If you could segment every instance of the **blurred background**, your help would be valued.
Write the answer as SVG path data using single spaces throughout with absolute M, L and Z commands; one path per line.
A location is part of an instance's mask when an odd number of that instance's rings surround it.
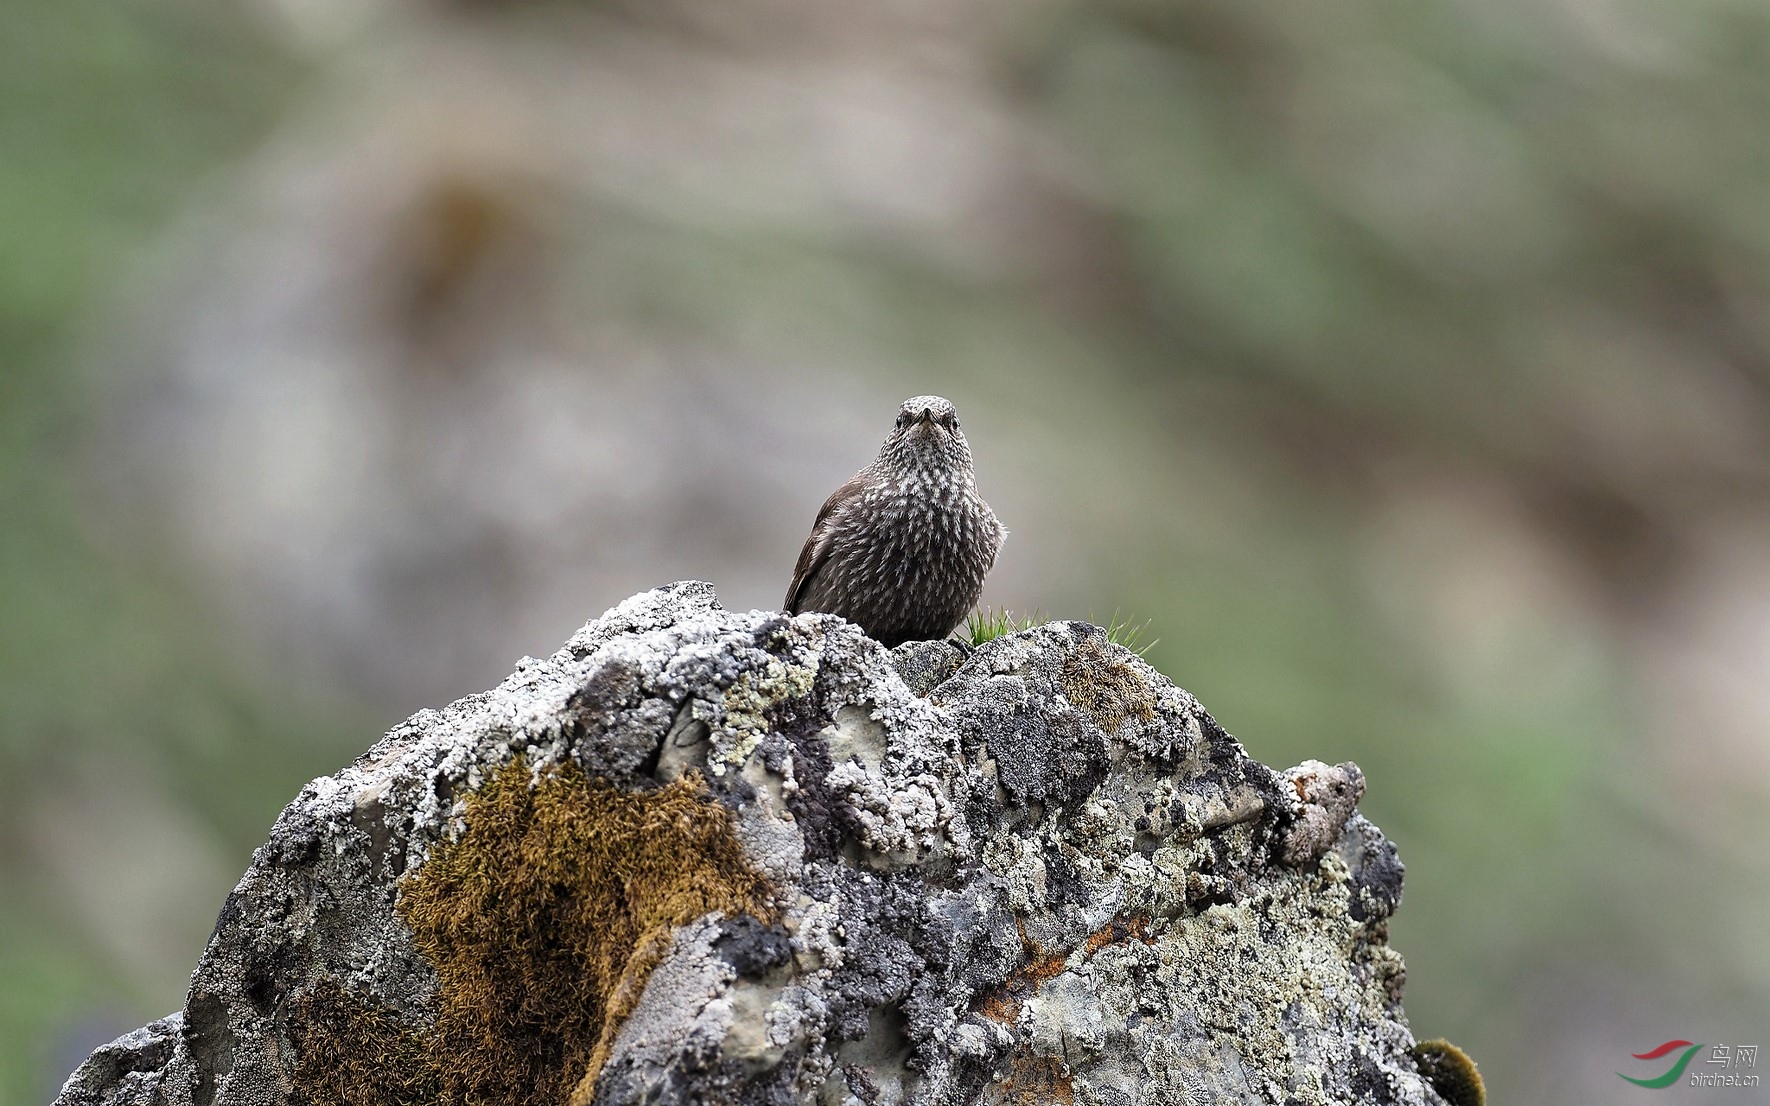
M 1405 1006 L 1418 1036 L 1447 1036 L 1475 1055 L 1498 1102 L 1577 1103 L 1644 1095 L 1612 1074 L 1663 1040 L 1770 1044 L 1770 10 L 1754 0 L 1440 0 L 1322 5 L 1251 0 L 354 1 L 0 2 L 0 873 L 0 1104 L 43 1103 L 91 1046 L 177 1007 L 218 906 L 284 802 L 412 711 L 486 688 L 628 594 L 681 577 L 709 578 L 730 608 L 775 607 L 817 505 L 875 450 L 903 396 L 938 391 L 959 404 L 988 498 L 1012 531 L 985 602 L 1053 617 L 1135 615 L 1161 640 L 1148 655 L 1269 764 L 1356 759 L 1371 780 L 1364 809 L 1399 845 L 1409 876 L 1392 937 L 1411 967 Z M 1761 1101 L 1760 1092 L 1673 1089 L 1658 1100 Z

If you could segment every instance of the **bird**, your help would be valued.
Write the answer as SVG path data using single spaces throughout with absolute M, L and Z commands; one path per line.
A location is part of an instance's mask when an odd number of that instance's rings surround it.
M 843 616 L 888 648 L 913 640 L 938 640 L 950 634 L 974 607 L 1007 533 L 977 489 L 972 456 L 953 404 L 940 396 L 924 395 L 905 400 L 876 458 L 830 495 L 819 510 L 799 556 L 783 607 L 786 613 L 825 612 Z

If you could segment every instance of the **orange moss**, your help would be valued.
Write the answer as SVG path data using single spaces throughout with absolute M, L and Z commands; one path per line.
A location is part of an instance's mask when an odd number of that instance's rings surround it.
M 769 884 L 748 863 L 734 834 L 729 813 L 706 795 L 700 781 L 688 777 L 651 792 L 627 792 L 590 781 L 573 766 L 548 768 L 534 784 L 520 758 L 495 772 L 467 801 L 465 832 L 401 882 L 397 911 L 438 977 L 436 1022 L 427 1028 L 409 1027 L 361 997 L 324 984 L 305 997 L 307 1014 L 290 1023 L 298 1054 L 296 1084 L 314 1104 L 377 1106 L 384 1103 L 510 1104 L 587 1102 L 609 1049 L 676 928 L 707 913 L 752 914 L 773 921 Z
M 1111 734 L 1127 719 L 1134 718 L 1146 722 L 1154 718 L 1157 705 L 1155 697 L 1141 675 L 1110 646 L 1103 636 L 1088 636 L 1064 662 L 1060 683 L 1065 695 L 1073 705 L 1090 715 L 1103 732 Z
M 299 1055 L 294 1082 L 312 1103 L 376 1102 L 414 1105 L 440 1101 L 439 1069 L 431 1060 L 422 1028 L 407 1024 L 390 1012 L 369 1004 L 331 980 L 323 980 L 292 1001 L 287 1021 Z
M 1485 1086 L 1473 1060 L 1461 1048 L 1441 1038 L 1419 1042 L 1412 1050 L 1418 1069 L 1445 1101 L 1453 1106 L 1485 1106 Z
M 1065 970 L 1067 955 L 1047 954 L 1025 934 L 1024 925 L 1017 920 L 1023 946 L 1031 959 L 984 995 L 974 1006 L 975 1012 L 1010 1028 L 1017 1020 L 1023 1000 L 1037 992 L 1043 984 Z M 1146 934 L 1149 919 L 1143 916 L 1132 916 L 1126 919 L 1115 918 L 1099 930 L 1089 935 L 1082 944 L 1085 956 L 1091 957 L 1104 948 L 1133 938 L 1148 944 L 1154 940 Z
M 1130 939 L 1136 939 L 1147 945 L 1153 943 L 1154 938 L 1147 935 L 1148 917 L 1140 915 L 1134 915 L 1126 919 L 1114 918 L 1107 925 L 1089 936 L 1084 943 L 1086 955 L 1092 956 L 1104 948 L 1112 945 L 1121 944 Z

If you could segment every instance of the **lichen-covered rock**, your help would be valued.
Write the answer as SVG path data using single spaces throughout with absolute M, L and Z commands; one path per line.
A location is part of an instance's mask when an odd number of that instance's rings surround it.
M 309 784 L 282 815 L 222 910 L 182 1012 L 97 1051 L 66 1084 L 63 1106 L 474 1103 L 959 1104 L 1442 1103 L 1418 1070 L 1401 1010 L 1402 961 L 1385 940 L 1402 879 L 1394 848 L 1353 809 L 1364 783 L 1355 766 L 1308 764 L 1285 777 L 1256 762 L 1186 693 L 1086 623 L 1055 623 L 1001 638 L 966 655 L 946 644 L 888 652 L 836 617 L 724 612 L 705 583 L 681 583 L 632 598 L 587 626 L 549 660 L 527 660 L 496 690 L 413 716 L 345 771 Z
M 1332 766 L 1313 760 L 1307 760 L 1283 774 L 1295 791 L 1291 823 L 1284 835 L 1281 858 L 1287 865 L 1298 866 L 1314 862 L 1336 844 L 1365 789 L 1365 779 L 1357 765 L 1350 762 Z
M 181 1027 L 181 1015 L 176 1013 L 128 1033 L 114 1041 L 95 1050 L 69 1080 L 62 1092 L 61 1100 L 115 1106 L 154 1102 L 163 1072 L 174 1050 Z

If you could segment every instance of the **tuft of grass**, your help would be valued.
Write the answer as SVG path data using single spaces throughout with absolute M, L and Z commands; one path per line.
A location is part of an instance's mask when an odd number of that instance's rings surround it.
M 1007 608 L 984 608 L 972 612 L 965 623 L 964 636 L 974 647 L 1003 636 L 1032 628 L 1049 620 L 1036 607 L 1028 617 L 1017 617 Z M 1123 616 L 1116 608 L 1112 617 L 1104 626 L 1108 641 L 1121 646 L 1142 657 L 1159 642 L 1159 638 L 1148 637 L 1151 620 L 1138 621 L 1132 616 Z M 1091 612 L 1088 621 L 1095 622 Z
M 1106 623 L 1105 628 L 1108 640 L 1129 650 L 1141 658 L 1159 642 L 1159 638 L 1147 637 L 1152 620 L 1137 621 L 1134 616 L 1122 616 L 1119 610 L 1115 609 L 1112 618 Z
M 1018 618 L 1007 608 L 990 608 L 973 611 L 967 619 L 965 627 L 965 636 L 972 646 L 980 646 L 999 637 L 1029 629 L 1045 621 L 1037 608 L 1027 618 Z

